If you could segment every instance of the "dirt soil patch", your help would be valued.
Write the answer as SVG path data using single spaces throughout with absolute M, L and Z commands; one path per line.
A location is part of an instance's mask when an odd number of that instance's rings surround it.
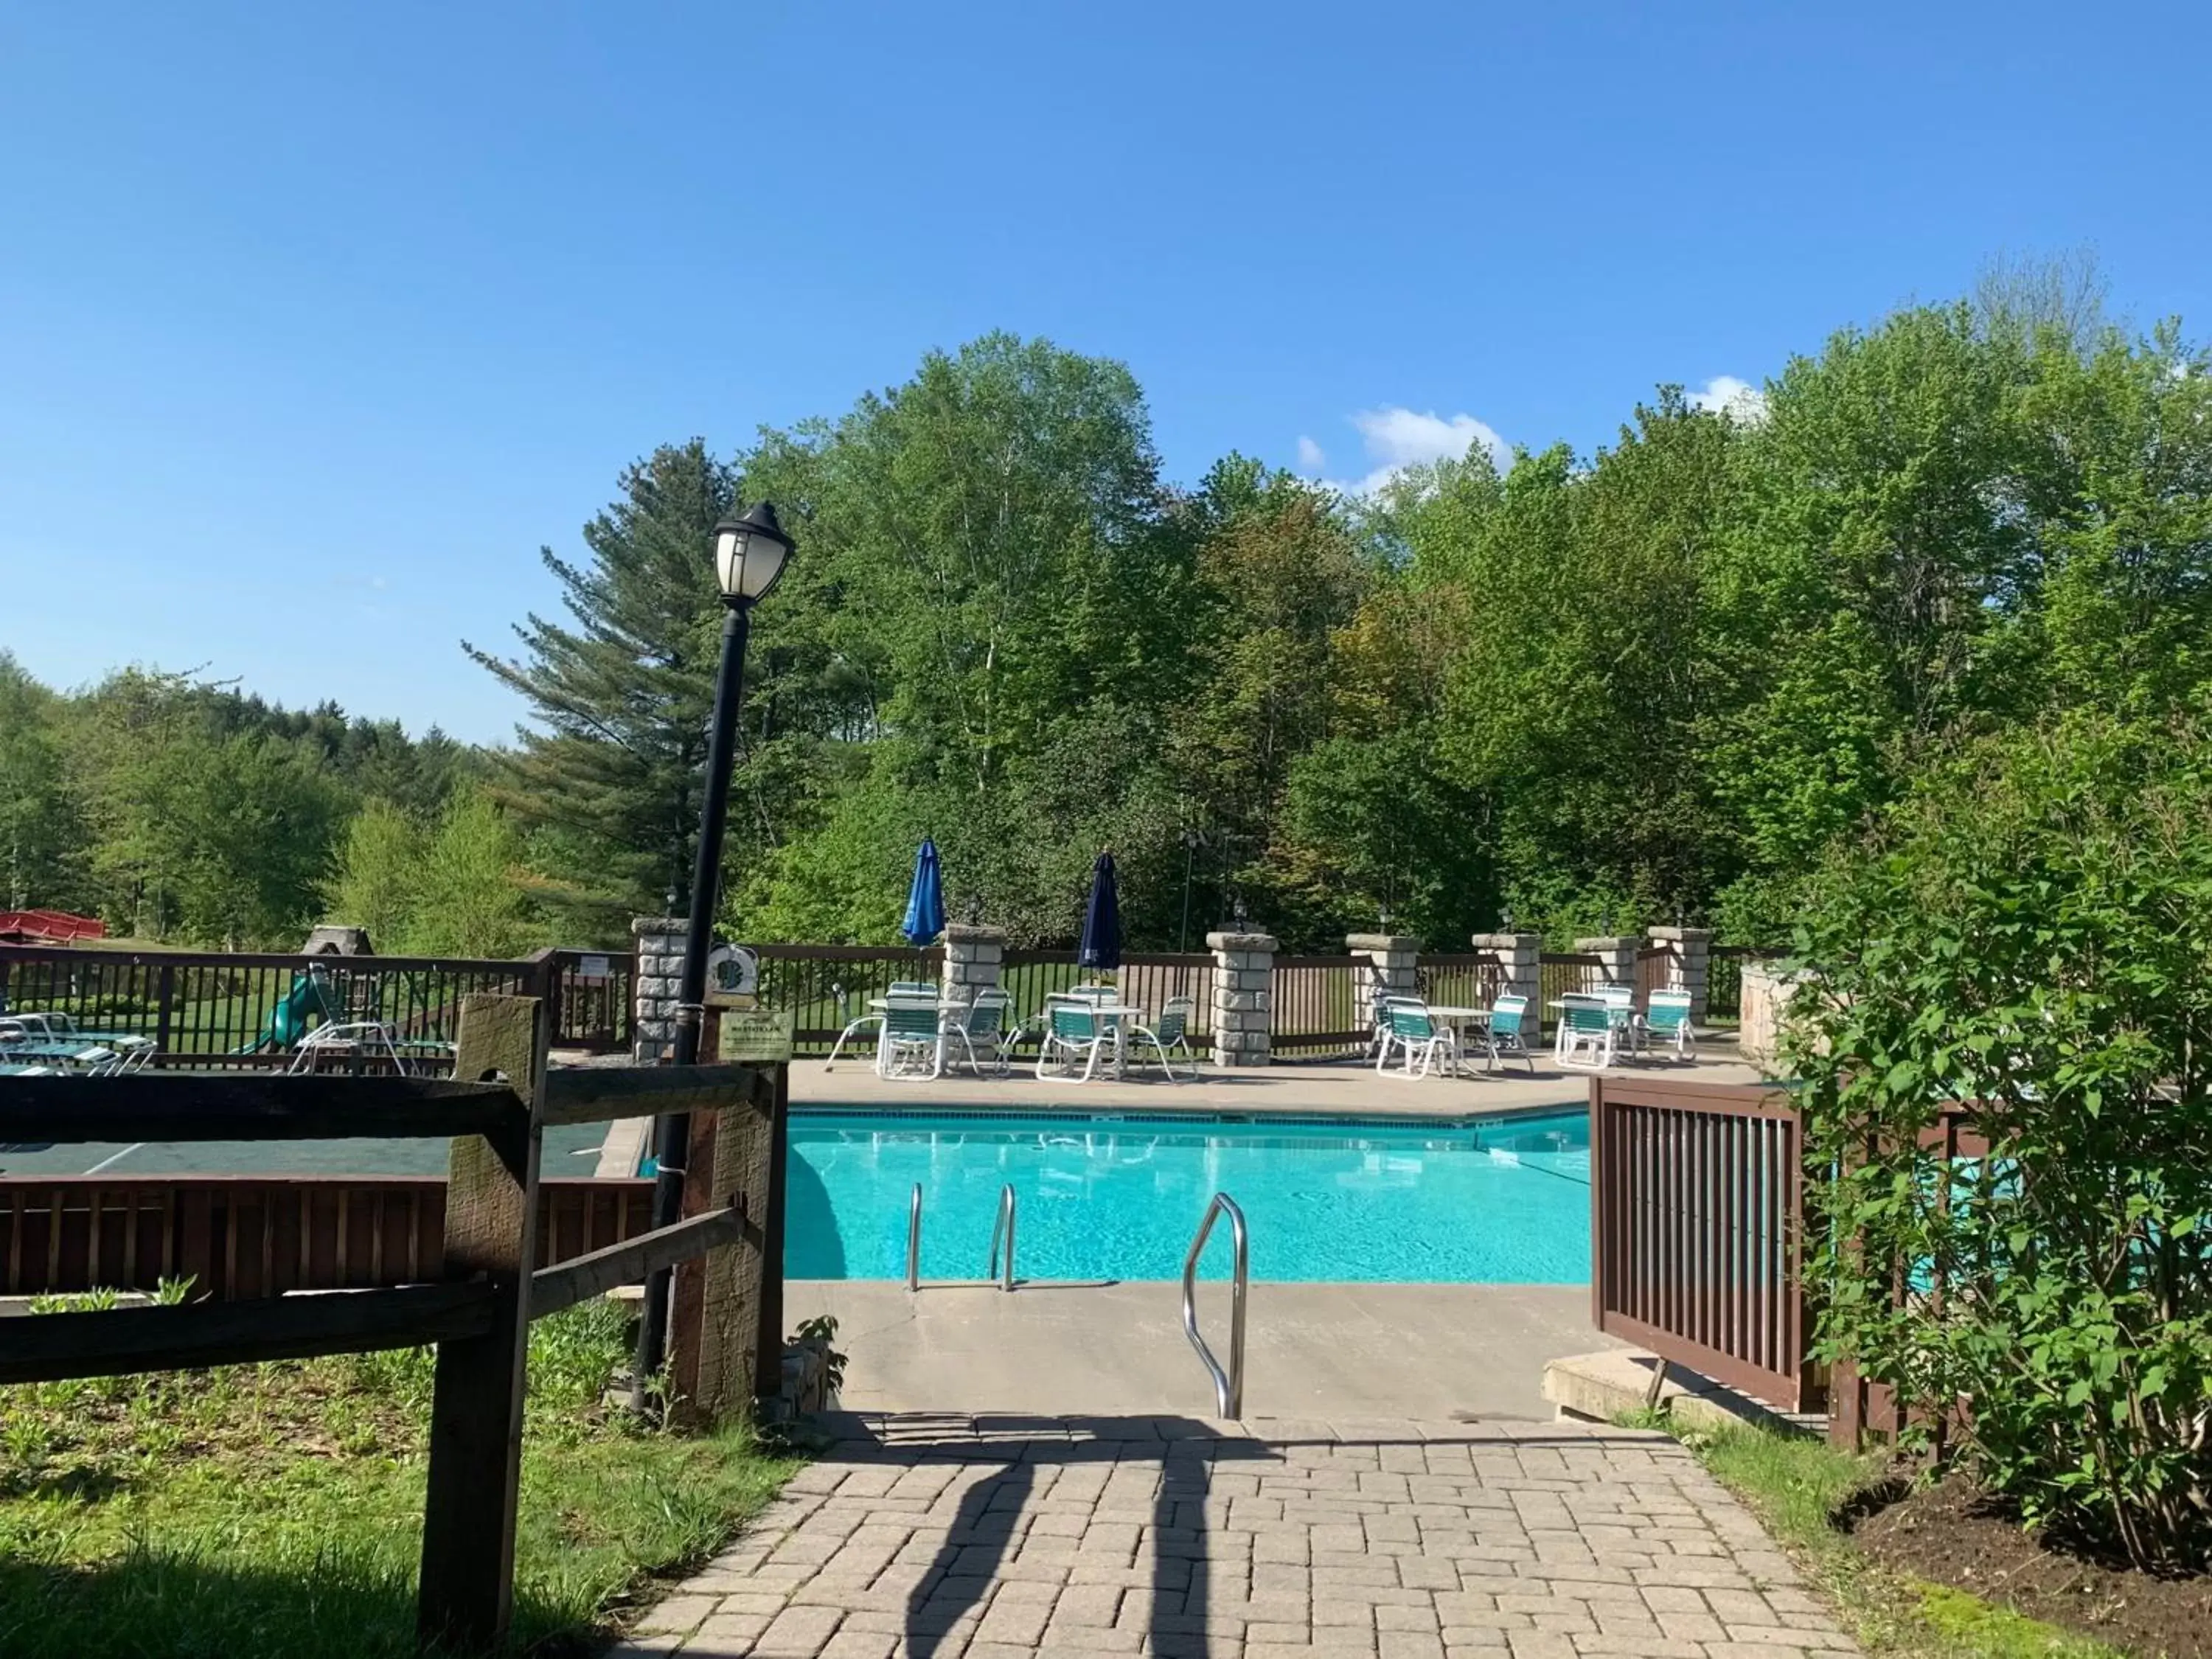
M 1913 1492 L 1901 1481 L 1868 1498 L 1848 1523 L 1859 1546 L 1878 1562 L 1929 1582 L 1957 1588 L 2048 1623 L 2072 1629 L 2143 1659 L 2212 1659 L 2212 1576 L 2159 1578 L 2113 1561 L 2067 1550 L 2023 1530 L 2015 1515 L 1964 1480 L 1955 1478 Z

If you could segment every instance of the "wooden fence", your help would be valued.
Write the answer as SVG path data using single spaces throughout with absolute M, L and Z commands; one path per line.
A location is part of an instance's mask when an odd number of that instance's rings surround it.
M 152 1291 L 165 1279 L 190 1279 L 192 1297 L 230 1300 L 310 1291 L 380 1287 L 437 1279 L 442 1272 L 446 1183 L 441 1177 L 192 1175 L 120 1176 L 0 1176 L 0 1296 L 79 1292 L 98 1288 Z M 651 1181 L 568 1177 L 540 1182 L 537 1266 L 550 1266 L 647 1231 Z
M 780 1364 L 781 1209 L 782 1069 L 734 1066 L 550 1072 L 550 1012 L 541 999 L 476 994 L 465 998 L 458 1030 L 458 1079 L 279 1077 L 217 1073 L 11 1079 L 0 1086 L 0 1140 L 90 1142 L 452 1137 L 438 1277 L 421 1282 L 338 1293 L 56 1314 L 9 1321 L 0 1385 L 437 1344 L 417 1621 L 421 1641 L 477 1652 L 500 1645 L 510 1619 L 528 1322 L 662 1269 L 675 1267 L 676 1387 L 709 1413 L 750 1403 L 756 1379 L 775 1387 Z M 693 1126 L 684 1220 L 532 1272 L 540 1255 L 539 1149 L 544 1127 L 659 1112 L 690 1113 Z
M 299 1014 L 298 1031 L 317 1023 L 374 1020 L 396 1027 L 402 1037 L 434 1044 L 453 1041 L 462 998 L 477 992 L 538 995 L 556 1011 L 555 1046 L 617 1052 L 629 1046 L 635 954 L 550 949 L 516 961 L 393 957 L 113 950 L 0 945 L 0 1011 L 58 1012 L 80 1028 L 144 1036 L 155 1044 L 158 1065 L 199 1071 L 283 1069 L 293 1060 L 289 1044 L 267 1041 L 272 1016 L 289 1000 Z M 425 1069 L 444 1069 L 426 1054 Z
M 1912 1420 L 1926 1421 L 1939 1456 L 1957 1419 L 1964 1416 L 1967 1404 L 1960 1400 L 1949 1413 L 1904 1409 L 1888 1385 L 1866 1381 L 1847 1360 L 1834 1366 L 1830 1396 L 1830 1437 L 1854 1449 L 1868 1438 L 1892 1440 Z M 1947 1210 L 1960 1194 L 1961 1165 L 1979 1163 L 1986 1172 L 1991 1146 L 1974 1106 L 1964 1104 L 1941 1113 L 1936 1126 L 1920 1133 L 1920 1146 L 1938 1156 L 1948 1176 L 1935 1188 L 1936 1202 Z M 1897 1305 L 1923 1298 L 1936 1316 L 1949 1289 L 1946 1267 L 1940 1259 L 1926 1262 L 1921 1282 L 1900 1263 L 1887 1263 Z M 1970 1181 L 1962 1184 L 1970 1191 L 1979 1183 Z
M 1498 951 L 1491 951 L 1455 955 L 1420 955 L 1417 959 L 1417 993 L 1428 1003 L 1448 1006 L 1490 1006 L 1507 986 L 1505 964 Z
M 1803 1134 L 1798 1115 L 1783 1090 L 1753 1085 L 1717 1085 L 1606 1075 L 1591 1079 L 1592 1314 L 1598 1328 L 1785 1410 L 1818 1410 L 1825 1400 L 1823 1380 L 1807 1353 L 1810 1335 L 1802 1266 L 1804 1230 Z
M 1371 1009 L 1361 988 L 1361 974 L 1370 967 L 1367 958 L 1345 955 L 1275 957 L 1271 981 L 1270 1043 L 1274 1058 L 1332 1060 L 1364 1055 L 1372 1036 Z

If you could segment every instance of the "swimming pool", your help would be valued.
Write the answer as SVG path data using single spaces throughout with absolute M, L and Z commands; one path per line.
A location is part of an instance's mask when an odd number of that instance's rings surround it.
M 902 1279 L 910 1188 L 924 1187 L 923 1278 L 983 1279 L 1001 1185 L 1012 1183 L 1018 1197 L 1018 1275 L 1026 1279 L 1168 1279 L 1180 1277 L 1184 1253 L 1212 1194 L 1225 1190 L 1247 1212 L 1255 1280 L 1565 1284 L 1588 1282 L 1589 1269 L 1589 1128 L 1586 1109 L 1452 1121 L 994 1113 L 929 1114 L 796 1111 L 791 1117 L 787 1273 L 799 1279 Z M 1218 1228 L 1205 1270 L 1210 1278 L 1227 1273 L 1227 1228 Z

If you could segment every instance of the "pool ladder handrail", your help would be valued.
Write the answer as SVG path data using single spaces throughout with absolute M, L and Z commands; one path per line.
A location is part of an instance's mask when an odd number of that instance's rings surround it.
M 909 1291 L 918 1291 L 920 1284 L 921 1237 L 923 1204 L 923 1186 L 917 1182 L 913 1187 L 910 1200 L 907 1249 L 907 1280 Z
M 998 1278 L 1000 1290 L 1010 1292 L 1015 1289 L 1015 1268 L 1014 1262 L 1017 1212 L 1017 1197 L 1013 1185 L 1003 1185 L 994 1228 L 987 1276 Z M 1000 1267 L 1000 1241 L 1003 1235 L 1005 1249 L 1003 1272 Z
M 1241 1420 L 1249 1283 L 1249 1239 L 1245 1218 L 1239 1206 L 1224 1192 L 1215 1192 L 1187 1254 L 1182 1281 L 1182 1312 L 1185 1334 L 1214 1382 L 1218 1417 L 1225 1420 Z M 1229 1364 L 1225 1371 L 1199 1333 L 1195 1297 L 1196 1272 L 1216 1218 L 1225 1213 L 1230 1219 L 1233 1255 L 1232 1291 Z

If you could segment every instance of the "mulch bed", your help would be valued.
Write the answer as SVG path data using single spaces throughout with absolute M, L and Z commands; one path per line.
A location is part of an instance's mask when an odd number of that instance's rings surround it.
M 2016 1516 L 1962 1479 L 1956 1477 L 1914 1491 L 1900 1480 L 1867 1496 L 1849 1522 L 1853 1537 L 1866 1553 L 1887 1566 L 1934 1583 L 1955 1587 L 2040 1620 L 2066 1627 L 2145 1659 L 2212 1659 L 2212 1577 L 2157 1577 L 2120 1563 L 2065 1548 L 2022 1529 Z

